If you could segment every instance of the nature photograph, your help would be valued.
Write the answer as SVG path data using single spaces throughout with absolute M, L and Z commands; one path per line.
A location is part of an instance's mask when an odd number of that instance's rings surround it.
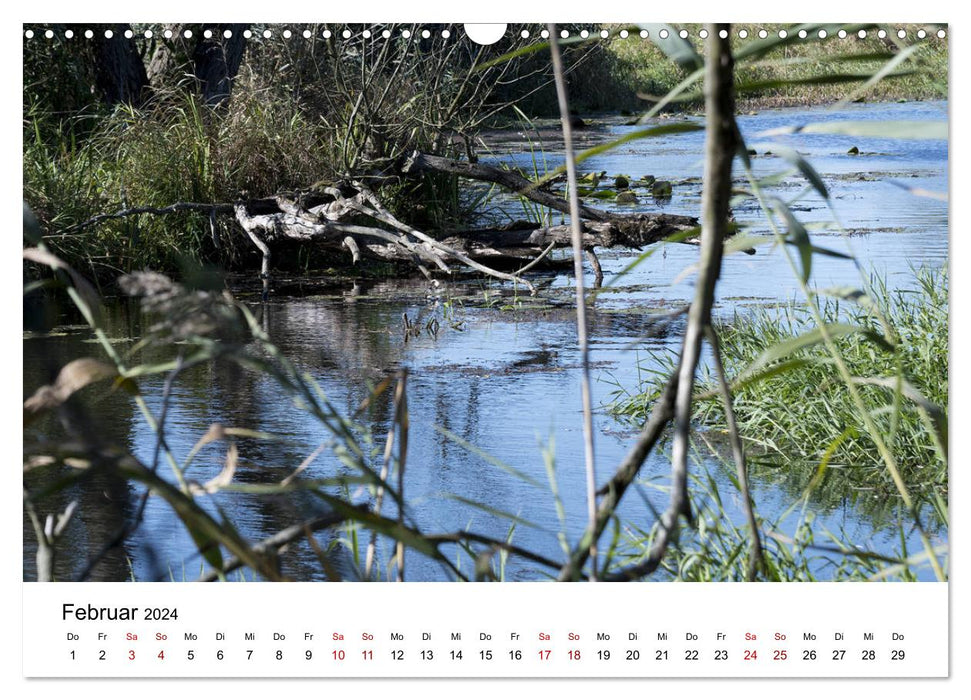
M 57 24 L 23 26 L 23 581 L 723 582 L 946 581 L 949 576 L 948 404 L 949 296 L 948 26 L 933 24 L 510 24 L 490 44 L 456 24 Z

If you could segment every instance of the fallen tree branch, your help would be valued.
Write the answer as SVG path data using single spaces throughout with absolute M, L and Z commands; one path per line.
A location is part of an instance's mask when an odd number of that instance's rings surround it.
M 113 213 L 100 214 L 65 229 L 57 235 L 66 236 L 106 221 L 121 219 L 142 214 L 163 215 L 185 212 L 198 212 L 210 215 L 221 213 L 225 214 L 232 213 L 234 205 L 230 203 L 201 203 L 179 202 L 163 207 L 145 206 L 123 209 Z
M 360 210 L 360 211 L 422 241 L 426 244 L 455 258 L 472 268 L 491 276 L 526 285 L 530 292 L 535 294 L 535 289 L 528 281 L 515 275 L 505 273 L 486 267 L 466 256 L 459 251 L 401 222 L 388 212 L 373 193 L 360 183 L 352 183 L 372 206 L 374 211 Z
M 265 302 L 269 294 L 269 275 L 271 252 L 265 241 L 262 240 L 257 233 L 257 226 L 247 217 L 244 205 L 237 205 L 235 209 L 237 220 L 244 231 L 256 247 L 260 250 L 262 256 L 261 275 L 263 290 L 263 299 Z
M 560 212 L 570 214 L 569 201 L 537 187 L 535 183 L 515 172 L 480 163 L 474 163 L 421 153 L 416 151 L 405 162 L 401 169 L 402 174 L 410 175 L 428 173 L 451 174 L 469 179 L 497 184 L 526 198 Z M 608 212 L 584 205 L 580 209 L 580 215 L 584 218 L 603 222 L 615 216 Z
M 569 225 L 541 227 L 527 222 L 517 222 L 509 227 L 493 229 L 464 230 L 449 233 L 442 242 L 469 255 L 481 258 L 504 258 L 531 259 L 551 245 L 557 248 L 572 248 L 571 230 Z M 611 248 L 619 247 L 636 248 L 663 241 L 673 234 L 692 229 L 697 227 L 697 221 L 690 217 L 674 216 L 663 222 L 651 215 L 636 215 L 604 222 L 581 221 L 581 246 L 585 251 L 596 247 Z M 690 238 L 685 243 L 697 244 L 697 238 Z
M 305 209 L 289 197 L 281 196 L 231 203 L 208 204 L 181 202 L 163 208 L 138 207 L 98 216 L 66 229 L 57 235 L 63 236 L 106 221 L 144 214 L 164 215 L 192 211 L 233 214 L 243 231 L 265 258 L 270 244 L 283 238 L 351 252 L 355 263 L 365 254 L 384 261 L 414 262 L 416 258 L 432 264 L 443 272 L 452 272 L 442 257 L 454 257 L 458 262 L 508 261 L 515 277 L 532 268 L 518 269 L 522 264 L 537 263 L 554 248 L 566 248 L 572 245 L 570 227 L 566 225 L 543 227 L 523 220 L 501 228 L 453 231 L 436 240 L 381 212 L 381 217 L 402 228 L 396 232 L 372 226 L 340 222 L 326 217 L 360 210 L 329 204 L 321 204 Z M 585 251 L 598 247 L 611 248 L 617 247 L 638 248 L 661 241 L 673 234 L 698 227 L 694 217 L 675 215 L 636 214 L 603 221 L 582 221 L 582 242 Z M 697 244 L 697 238 L 689 238 L 684 243 Z M 268 274 L 268 264 L 260 273 Z
M 376 197 L 362 186 L 358 185 L 357 194 L 348 197 L 338 188 L 327 188 L 326 194 L 332 196 L 334 201 L 308 208 L 294 200 L 281 196 L 276 197 L 277 212 L 251 214 L 243 203 L 235 205 L 236 220 L 263 254 L 264 275 L 268 274 L 269 250 L 266 243 L 275 239 L 292 239 L 346 247 L 345 241 L 348 235 L 381 240 L 391 244 L 382 246 L 360 241 L 372 254 L 385 259 L 416 259 L 431 262 L 445 272 L 451 272 L 443 258 L 453 258 L 478 271 L 490 276 L 521 284 L 535 294 L 535 289 L 530 282 L 518 276 L 493 269 L 474 260 L 462 252 L 399 221 L 379 205 L 375 206 Z M 341 222 L 349 213 L 360 213 L 392 227 L 393 231 L 379 228 Z M 268 291 L 268 279 L 264 277 L 264 292 Z
M 277 241 L 291 240 L 333 249 L 336 254 L 350 252 L 355 265 L 363 255 L 389 262 L 414 263 L 428 278 L 430 266 L 451 274 L 450 260 L 495 278 L 520 284 L 535 293 L 533 285 L 518 270 L 528 263 L 536 264 L 553 248 L 573 246 L 569 225 L 538 227 L 528 221 L 498 229 L 455 231 L 437 239 L 399 220 L 385 207 L 375 193 L 358 181 L 343 181 L 311 191 L 228 203 L 179 202 L 163 207 L 141 206 L 99 215 L 64 229 L 57 235 L 63 237 L 108 221 L 147 214 L 166 215 L 190 212 L 207 213 L 215 246 L 217 238 L 216 214 L 232 214 L 262 258 L 260 277 L 265 297 L 269 293 L 272 250 Z M 594 262 L 594 247 L 640 247 L 661 241 L 673 234 L 697 228 L 698 220 L 689 216 L 648 213 L 621 215 L 581 205 L 581 247 Z M 568 213 L 569 203 L 557 195 L 541 189 L 517 173 L 490 166 L 416 153 L 403 168 L 402 173 L 439 172 L 495 183 L 551 208 Z M 514 273 L 495 269 L 495 264 L 505 265 Z M 364 216 L 378 225 L 359 223 Z
M 422 153 L 416 151 L 405 162 L 401 169 L 402 175 L 429 173 L 450 174 L 473 180 L 497 184 L 523 197 L 549 208 L 570 215 L 570 205 L 568 200 L 538 187 L 536 183 L 515 172 L 484 164 L 461 161 Z M 612 221 L 623 227 L 622 222 L 633 221 L 643 226 L 647 221 L 651 221 L 651 228 L 668 229 L 670 233 L 699 225 L 695 217 L 666 214 L 648 214 L 626 215 L 610 212 L 580 203 L 579 216 L 587 221 L 606 222 Z

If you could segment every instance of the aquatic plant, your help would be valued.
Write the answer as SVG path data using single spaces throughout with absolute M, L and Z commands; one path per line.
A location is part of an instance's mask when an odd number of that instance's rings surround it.
M 928 507 L 946 527 L 948 506 L 941 492 L 927 499 L 911 480 L 910 450 L 921 460 L 936 454 L 935 479 L 947 474 L 946 391 L 918 370 L 944 353 L 943 332 L 917 338 L 915 326 L 932 321 L 946 328 L 946 305 L 931 309 L 896 298 L 882 305 L 879 285 L 863 277 L 858 288 L 834 291 L 837 302 L 825 302 L 811 282 L 816 255 L 853 256 L 819 246 L 788 201 L 765 194 L 766 180 L 756 178 L 735 122 L 733 63 L 757 63 L 789 42 L 770 37 L 733 49 L 727 25 L 710 26 L 705 57 L 675 33 L 661 47 L 688 76 L 642 117 L 647 120 L 678 99 L 691 102 L 703 76 L 706 84 L 706 166 L 702 224 L 668 240 L 701 235 L 694 298 L 687 309 L 682 347 L 642 412 L 642 428 L 626 457 L 606 479 L 595 470 L 589 389 L 584 392 L 587 527 L 573 542 L 564 531 L 552 451 L 545 455 L 551 496 L 560 516 L 562 558 L 554 559 L 515 544 L 516 528 L 536 526 L 525 516 L 452 494 L 460 503 L 509 523 L 503 537 L 488 536 L 468 528 L 438 533 L 419 527 L 406 493 L 410 423 L 406 370 L 383 378 L 357 411 L 339 412 L 314 379 L 275 347 L 256 309 L 217 288 L 199 288 L 151 272 L 123 278 L 120 287 L 139 299 L 143 313 L 158 315 L 149 338 L 169 356 L 151 365 L 121 351 L 103 329 L 97 288 L 55 246 L 68 245 L 42 228 L 25 204 L 24 224 L 27 295 L 48 291 L 68 296 L 97 340 L 98 356 L 75 358 L 23 403 L 26 429 L 50 415 L 61 419 L 65 437 L 27 432 L 24 448 L 24 510 L 35 537 L 38 576 L 58 578 L 56 556 L 62 537 L 79 511 L 72 487 L 94 476 L 137 490 L 136 507 L 110 536 L 94 543 L 87 561 L 69 577 L 86 579 L 108 553 L 123 547 L 142 524 L 149 496 L 161 497 L 184 525 L 206 566 L 201 579 L 224 579 L 243 568 L 268 581 L 286 578 L 279 560 L 288 548 L 303 542 L 316 555 L 323 577 L 334 581 L 342 576 L 334 558 L 338 546 L 350 551 L 353 576 L 403 580 L 409 552 L 429 558 L 447 578 L 472 581 L 502 578 L 510 557 L 518 557 L 549 577 L 564 580 L 632 580 L 645 578 L 802 580 L 817 575 L 813 557 L 831 558 L 833 578 L 914 578 L 930 571 L 940 580 L 948 577 L 948 552 L 925 522 Z M 755 440 L 774 408 L 762 382 L 783 381 L 778 393 L 789 401 L 821 386 L 832 391 L 812 409 L 820 415 L 832 408 L 844 430 L 833 439 L 820 426 L 806 457 L 815 461 L 813 476 L 792 507 L 802 506 L 839 459 L 865 459 L 895 502 L 902 545 L 892 556 L 872 553 L 838 536 L 825 543 L 807 514 L 790 536 L 762 518 L 749 482 Z M 282 477 L 241 484 L 235 477 L 246 440 L 276 440 L 247 426 L 210 426 L 187 453 L 175 454 L 165 437 L 171 393 L 187 369 L 219 359 L 276 384 L 295 410 L 318 424 L 323 442 Z M 781 317 L 761 321 L 769 342 L 715 324 L 711 310 L 723 257 L 770 241 L 782 251 L 803 296 L 787 332 L 771 336 Z M 152 460 L 141 460 L 78 420 L 77 393 L 102 387 L 111 400 L 131 402 L 155 438 Z M 209 154 L 218 141 L 200 137 L 220 122 L 195 116 L 195 97 L 171 124 L 130 124 L 136 144 L 144 127 L 154 150 L 188 132 L 190 172 L 174 178 L 172 186 L 206 190 L 220 182 Z M 221 510 L 218 495 L 229 490 L 264 498 L 309 499 L 313 514 L 255 543 L 241 534 L 237 516 Z M 662 486 L 669 504 L 644 523 L 621 522 L 619 504 L 646 486 L 641 465 L 669 439 L 671 468 Z M 725 462 L 744 525 L 729 516 L 724 495 L 698 467 L 695 449 L 713 432 L 696 430 L 692 417 L 723 423 L 730 457 Z M 578 278 L 582 277 L 577 163 L 631 140 L 701 128 L 693 123 L 648 128 L 567 157 L 570 226 Z M 39 163 L 25 164 L 37 183 L 69 183 L 86 199 L 93 194 L 77 161 L 58 162 L 66 144 L 51 147 L 37 120 L 32 145 Z M 802 131 L 840 129 L 845 135 L 940 138 L 941 125 L 828 123 L 797 125 Z M 773 236 L 753 241 L 729 221 L 730 205 L 742 201 L 760 207 Z M 356 163 L 370 148 L 348 103 L 338 163 Z M 773 146 L 783 163 L 829 202 L 827 185 L 797 152 Z M 871 76 L 852 76 L 859 85 L 843 98 L 862 94 L 917 56 L 901 50 Z M 361 418 L 368 406 L 390 395 L 391 421 L 384 443 Z M 222 449 L 222 470 L 201 484 L 190 470 L 201 449 Z M 566 142 L 572 127 L 561 56 L 553 46 L 554 70 Z M 326 451 L 343 467 L 324 479 L 308 478 L 308 468 Z M 160 397 L 151 405 L 140 389 L 145 376 L 163 377 Z M 531 475 L 483 455 L 487 463 L 534 487 Z M 583 345 L 585 296 L 578 284 L 578 335 Z M 732 166 L 739 157 L 747 183 L 732 183 Z M 914 530 L 922 551 L 909 553 L 905 533 Z M 553 171 L 528 186 L 534 191 L 561 174 Z M 710 356 L 707 384 L 696 376 Z M 85 158 L 109 162 L 96 147 Z M 323 531 L 335 536 L 322 546 L 316 537 Z M 60 214 L 52 208 L 43 217 L 48 225 Z

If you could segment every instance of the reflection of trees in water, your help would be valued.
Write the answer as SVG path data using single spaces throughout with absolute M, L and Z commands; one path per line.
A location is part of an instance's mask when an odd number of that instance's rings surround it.
M 515 356 L 499 375 L 484 376 L 455 367 L 447 372 L 417 371 L 410 382 L 410 408 L 416 419 L 409 453 L 413 455 L 406 492 L 410 498 L 450 492 L 499 508 L 523 501 L 522 486 L 430 428 L 439 425 L 475 445 L 520 437 L 536 426 L 504 425 L 497 436 L 496 419 L 488 411 L 504 404 L 507 388 L 527 386 L 531 375 L 569 381 L 569 372 L 548 373 L 566 364 L 573 340 L 573 317 L 554 313 L 540 324 L 535 342 L 551 352 L 526 351 Z M 423 349 L 404 344 L 401 315 L 406 309 L 414 319 L 420 309 L 437 313 L 425 296 L 416 294 L 407 300 L 357 299 L 297 299 L 253 308 L 261 323 L 281 352 L 317 379 L 338 411 L 351 416 L 369 394 L 371 387 Z M 239 438 L 240 461 L 234 479 L 240 483 L 277 482 L 289 474 L 327 437 L 282 394 L 274 382 L 233 362 L 216 360 L 183 371 L 175 385 L 166 436 L 180 460 L 213 422 L 287 437 L 286 442 Z M 94 552 L 132 518 L 139 493 L 126 482 L 92 472 L 74 488 L 38 506 L 45 512 L 62 510 L 72 498 L 79 498 L 79 510 L 57 559 L 57 577 L 74 577 Z M 93 572 L 94 580 L 126 580 L 134 571 L 139 580 L 166 579 L 183 569 L 177 561 L 186 555 L 186 572 L 200 561 L 186 532 L 178 527 L 175 539 L 160 538 L 145 524 L 139 537 L 108 555 Z M 214 498 L 246 538 L 256 541 L 320 512 L 320 503 L 303 493 L 261 497 L 223 491 Z M 151 455 L 155 434 L 135 424 L 132 402 L 123 392 L 80 392 L 75 398 L 80 431 L 131 449 L 135 454 Z M 51 381 L 61 366 L 82 355 L 100 356 L 100 346 L 83 342 L 87 333 L 25 341 L 25 379 L 26 392 Z M 509 524 L 463 505 L 425 503 L 415 515 L 432 529 L 465 527 L 471 516 L 481 532 L 503 539 Z M 611 339 L 645 335 L 652 327 L 647 315 L 594 313 L 593 328 L 598 336 Z M 302 539 L 279 558 L 282 572 L 298 581 L 324 577 L 317 552 Z M 105 330 L 112 339 L 140 339 L 145 318 L 131 304 L 119 303 L 105 309 Z M 204 447 L 186 476 L 200 483 L 212 478 L 224 465 L 227 443 L 221 441 Z M 357 419 L 371 430 L 380 451 L 391 419 L 391 392 L 385 392 Z M 129 357 L 132 364 L 169 362 L 177 348 L 150 343 Z M 344 468 L 325 450 L 307 475 L 331 476 Z M 140 379 L 141 390 L 157 411 L 164 375 Z M 33 534 L 25 517 L 24 578 L 34 578 Z M 330 562 L 345 578 L 352 571 L 345 550 L 339 546 L 331 550 Z M 50 416 L 35 428 L 41 435 L 63 438 L 65 431 Z M 539 450 L 515 457 L 521 467 L 541 468 Z M 151 522 L 170 523 L 168 506 L 152 499 L 149 507 L 161 509 Z M 317 543 L 326 551 L 339 533 L 317 533 Z M 536 318 L 509 315 L 509 323 L 527 322 L 534 330 Z M 161 465 L 160 474 L 169 479 L 168 466 Z
M 465 440 L 473 444 L 477 437 L 479 428 L 480 392 L 480 387 L 481 379 L 472 377 L 469 382 L 468 391 L 466 398 L 465 417 L 465 424 L 461 434 Z
M 348 304 L 319 300 L 289 300 L 282 304 L 267 304 L 258 309 L 262 326 L 283 354 L 317 378 L 338 410 L 349 416 L 370 393 L 369 382 L 374 385 L 399 363 L 399 348 L 394 345 L 387 325 L 393 314 L 372 304 Z M 262 375 L 241 368 L 237 363 L 216 361 L 187 372 L 180 382 L 180 423 L 200 436 L 212 422 L 280 435 L 286 442 L 239 438 L 240 458 L 235 480 L 240 483 L 278 482 L 289 474 L 327 437 L 282 395 L 275 384 Z M 222 492 L 215 497 L 222 508 L 232 516 L 242 535 L 257 540 L 320 513 L 320 502 L 305 493 L 297 492 L 267 498 Z M 304 540 L 280 557 L 281 571 L 297 580 L 312 580 L 322 575 L 318 556 Z M 216 474 L 221 468 L 226 446 L 222 442 L 203 448 L 191 473 L 199 482 Z M 361 422 L 373 426 L 376 440 L 381 441 L 390 417 L 390 393 L 385 393 L 370 405 Z M 331 476 L 339 467 L 329 449 L 324 451 L 307 474 Z M 330 562 L 344 576 L 350 568 L 339 554 Z M 334 534 L 317 533 L 320 548 L 326 549 Z
M 266 307 L 269 336 L 283 353 L 299 364 L 311 370 L 337 370 L 348 375 L 348 387 L 356 381 L 383 377 L 401 363 L 402 339 L 401 307 L 383 302 L 376 303 L 364 300 L 348 303 L 317 300 L 292 300 L 283 304 Z
M 72 500 L 78 500 L 77 510 L 57 549 L 54 572 L 55 580 L 74 579 L 103 545 L 133 516 L 136 496 L 127 482 L 93 468 L 83 472 L 67 467 L 42 469 L 38 475 L 24 474 L 24 488 L 34 494 L 57 479 L 78 477 L 74 485 L 34 502 L 34 506 L 42 519 L 47 513 L 62 513 Z M 65 441 L 72 433 L 84 435 L 94 444 L 129 445 L 135 410 L 130 396 L 121 391 L 107 392 L 101 387 L 90 387 L 72 396 L 58 413 L 45 416 L 25 430 L 24 440 Z M 97 345 L 85 342 L 90 333 L 72 333 L 37 337 L 24 340 L 24 398 L 41 386 L 52 382 L 63 366 L 80 357 L 103 357 Z M 46 299 L 25 303 L 24 327 L 36 333 L 49 333 L 65 320 L 55 300 Z M 106 556 L 94 567 L 89 578 L 96 581 L 119 581 L 130 578 L 131 573 L 127 559 L 130 553 L 118 547 Z M 23 516 L 23 580 L 36 580 L 36 538 L 25 509 Z M 131 337 L 134 321 L 121 307 L 105 320 L 106 330 L 112 337 Z
M 351 303 L 336 300 L 300 299 L 264 306 L 262 320 L 268 335 L 281 352 L 317 379 L 337 410 L 348 416 L 352 415 L 370 394 L 372 388 L 401 364 L 400 311 L 397 316 L 392 305 L 362 300 Z M 320 512 L 320 502 L 304 493 L 297 492 L 267 499 L 253 499 L 252 510 L 259 513 L 257 524 L 264 534 L 277 531 Z M 318 553 L 303 539 L 280 557 L 281 571 L 296 580 L 315 580 L 325 577 Z M 386 391 L 372 402 L 359 418 L 361 424 L 370 428 L 376 444 L 382 445 L 391 419 L 393 393 Z M 319 549 L 326 553 L 329 565 L 346 579 L 354 576 L 349 553 L 342 547 L 328 548 L 339 535 L 333 532 L 322 532 L 315 535 Z M 277 451 L 277 445 L 261 442 L 259 463 L 282 459 L 291 472 L 319 443 L 314 442 L 317 438 L 301 434 L 302 451 L 292 447 L 286 454 L 268 454 L 269 450 Z M 310 472 L 318 476 L 329 476 L 345 467 L 338 465 L 330 451 L 324 451 Z M 280 400 L 274 385 L 262 383 L 270 394 L 253 403 L 261 406 L 266 401 Z M 252 424 L 273 430 L 260 417 L 254 416 Z M 379 471 L 377 460 L 372 460 L 372 467 Z
M 626 343 L 633 343 L 638 339 L 655 345 L 664 340 L 679 340 L 684 328 L 684 317 L 673 312 L 663 311 L 653 312 L 636 310 L 619 312 L 603 311 L 590 314 L 589 330 L 594 342 L 610 338 L 620 338 Z M 632 345 L 631 356 L 632 361 L 636 357 Z

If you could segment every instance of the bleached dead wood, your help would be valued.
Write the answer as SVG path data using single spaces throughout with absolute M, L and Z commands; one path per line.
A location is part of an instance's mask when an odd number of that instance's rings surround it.
M 99 215 L 58 233 L 67 236 L 103 222 L 141 215 L 163 215 L 194 212 L 215 216 L 230 213 L 262 256 L 261 278 L 265 295 L 269 293 L 271 260 L 279 244 L 288 241 L 332 249 L 337 256 L 350 254 L 353 265 L 364 257 L 413 264 L 430 278 L 432 268 L 450 274 L 454 265 L 464 266 L 493 277 L 520 284 L 533 292 L 533 285 L 518 273 L 503 271 L 529 268 L 553 248 L 573 247 L 569 225 L 542 226 L 520 221 L 500 228 L 441 232 L 434 237 L 397 219 L 383 204 L 378 196 L 360 181 L 347 180 L 305 191 L 229 203 L 174 203 L 165 207 L 137 207 Z M 699 227 L 696 217 L 651 213 L 624 215 L 580 205 L 581 246 L 594 263 L 596 248 L 639 248 Z M 412 177 L 427 173 L 444 173 L 496 184 L 555 210 L 568 211 L 568 202 L 558 194 L 546 190 L 517 173 L 492 166 L 415 153 L 401 168 L 400 177 Z

